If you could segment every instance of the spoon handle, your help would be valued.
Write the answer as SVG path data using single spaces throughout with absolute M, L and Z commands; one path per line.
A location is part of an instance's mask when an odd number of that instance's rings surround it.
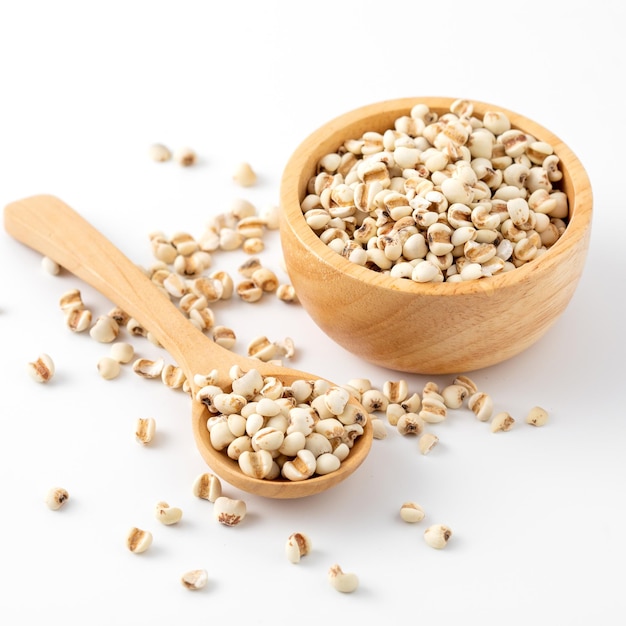
M 172 302 L 154 285 L 146 275 L 103 235 L 64 202 L 52 195 L 37 195 L 14 202 L 6 206 L 4 212 L 4 223 L 6 231 L 17 240 L 48 257 L 96 289 L 152 333 L 157 340 L 170 354 L 187 375 L 207 367 L 209 353 L 217 368 L 237 361 L 237 357 L 211 341 L 188 321 Z

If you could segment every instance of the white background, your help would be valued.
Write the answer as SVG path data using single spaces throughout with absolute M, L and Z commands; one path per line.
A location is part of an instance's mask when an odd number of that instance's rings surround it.
M 419 455 L 416 442 L 389 430 L 354 477 L 327 493 L 299 501 L 269 501 L 223 486 L 227 495 L 245 497 L 249 514 L 240 526 L 228 529 L 214 522 L 210 504 L 191 495 L 193 479 L 207 469 L 196 450 L 190 427 L 188 397 L 157 382 L 140 379 L 127 366 L 117 381 L 101 380 L 95 366 L 109 347 L 66 329 L 57 301 L 64 291 L 78 286 L 94 314 L 106 313 L 112 305 L 71 275 L 51 276 L 41 270 L 39 256 L 0 231 L 0 381 L 0 615 L 6 624 L 339 623 L 369 619 L 444 624 L 469 621 L 486 624 L 623 624 L 626 616 L 624 593 L 624 481 L 626 477 L 624 389 L 624 145 L 623 80 L 625 7 L 619 2 L 339 2 L 52 2 L 25 0 L 0 7 L 0 205 L 37 193 L 55 193 L 91 221 L 139 265 L 153 262 L 147 236 L 152 231 L 201 233 L 209 215 L 227 210 L 233 199 L 244 196 L 260 209 L 278 202 L 280 175 L 289 155 L 308 134 L 330 118 L 367 103 L 395 97 L 441 95 L 493 102 L 534 119 L 568 143 L 584 164 L 593 185 L 595 215 L 587 265 L 575 295 L 560 321 L 535 345 L 511 361 L 469 375 L 518 421 L 511 432 L 494 434 L 465 410 L 433 428 L 442 443 L 428 456 Z M 216 311 L 220 322 L 235 328 L 242 353 L 253 336 L 293 337 L 298 353 L 292 364 L 342 383 L 366 376 L 377 386 L 404 377 L 416 392 L 431 378 L 381 370 L 351 356 L 324 336 L 302 310 L 267 298 L 258 306 L 234 302 Z M 195 168 L 150 162 L 146 149 L 157 140 L 174 148 L 189 144 L 201 157 Z M 360 588 L 352 595 L 340 595 L 327 583 L 326 572 L 333 562 L 360 576 Z M 50 385 L 38 385 L 27 376 L 26 365 L 44 351 L 54 358 L 58 371 Z M 284 557 L 285 538 L 294 531 L 308 533 L 313 552 L 295 566 Z M 153 531 L 154 544 L 146 554 L 133 556 L 123 545 L 127 529 L 135 525 Z M 445 551 L 432 550 L 422 541 L 424 527 L 440 521 L 455 533 Z M 158 437 L 150 448 L 137 445 L 133 435 L 136 418 L 155 417 Z M 236 163 L 248 160 L 259 174 L 258 186 L 242 190 L 230 180 Z M 175 527 L 160 526 L 152 512 L 159 499 L 183 509 L 183 520 Z M 417 526 L 401 522 L 397 510 L 405 499 L 422 504 L 427 518 Z M 210 584 L 192 594 L 178 583 L 181 573 L 205 567 Z M 57 484 L 71 493 L 67 507 L 53 513 L 42 503 L 45 492 Z M 523 423 L 527 410 L 538 403 L 550 411 L 549 425 L 538 430 Z M 279 273 L 281 256 L 277 233 L 270 233 L 262 260 Z M 214 266 L 236 268 L 244 253 L 215 257 Z M 138 356 L 157 357 L 154 345 L 135 340 Z

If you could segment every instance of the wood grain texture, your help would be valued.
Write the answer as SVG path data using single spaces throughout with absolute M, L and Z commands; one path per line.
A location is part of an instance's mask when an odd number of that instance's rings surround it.
M 315 323 L 331 338 L 349 351 L 369 362 L 398 371 L 425 374 L 445 374 L 471 371 L 496 364 L 512 357 L 532 345 L 555 323 L 571 299 L 583 270 L 590 238 L 592 211 L 592 191 L 588 177 L 581 163 L 564 142 L 542 126 L 514 112 L 486 103 L 474 102 L 474 114 L 481 118 L 487 110 L 505 111 L 513 126 L 549 143 L 559 157 L 563 176 L 561 187 L 568 196 L 570 215 L 566 231 L 547 253 L 517 269 L 495 277 L 459 283 L 419 284 L 407 279 L 394 279 L 351 263 L 327 247 L 305 222 L 300 205 L 320 157 L 336 150 L 347 138 L 358 138 L 367 130 L 385 132 L 400 115 L 407 115 L 415 104 L 422 102 L 440 114 L 449 111 L 453 98 L 416 97 L 379 102 L 344 114 L 320 128 L 303 141 L 293 154 L 285 168 L 281 184 L 281 240 L 288 273 L 300 300 Z
M 193 378 L 196 373 L 207 374 L 216 368 L 221 373 L 220 385 L 228 389 L 230 382 L 227 374 L 234 363 L 246 371 L 254 367 L 266 376 L 277 376 L 286 386 L 298 379 L 314 380 L 321 377 L 285 367 L 279 367 L 244 357 L 221 347 L 190 323 L 172 302 L 117 248 L 70 207 L 54 196 L 40 195 L 13 202 L 4 208 L 4 229 L 17 240 L 49 257 L 99 291 L 150 331 L 183 370 L 194 391 Z M 212 447 L 206 425 L 208 413 L 203 403 L 192 400 L 192 428 L 199 452 L 215 474 L 237 488 L 260 496 L 283 499 L 310 496 L 334 486 L 352 474 L 366 458 L 372 443 L 372 428 L 370 422 L 365 425 L 363 435 L 356 439 L 350 454 L 337 471 L 324 476 L 318 476 L 299 482 L 254 479 L 243 474 L 236 462 Z

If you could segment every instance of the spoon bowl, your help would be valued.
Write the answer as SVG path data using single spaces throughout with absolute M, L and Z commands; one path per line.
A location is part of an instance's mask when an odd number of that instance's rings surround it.
M 210 413 L 203 403 L 195 399 L 198 389 L 193 380 L 195 374 L 206 374 L 215 370 L 219 372 L 216 384 L 226 390 L 230 388 L 229 370 L 235 364 L 245 371 L 256 368 L 263 377 L 274 376 L 287 386 L 299 379 L 316 380 L 322 377 L 244 357 L 219 346 L 193 325 L 135 264 L 89 223 L 60 199 L 49 195 L 38 195 L 11 203 L 4 210 L 5 229 L 15 239 L 57 262 L 61 266 L 95 288 L 151 332 L 182 369 L 191 387 L 193 434 L 200 454 L 215 474 L 230 484 L 244 491 L 269 498 L 289 499 L 313 495 L 334 486 L 352 474 L 366 458 L 373 439 L 371 422 L 367 420 L 363 433 L 355 440 L 348 456 L 337 471 L 324 475 L 319 475 L 300 481 L 258 479 L 244 475 L 236 461 L 212 447 L 206 423 Z

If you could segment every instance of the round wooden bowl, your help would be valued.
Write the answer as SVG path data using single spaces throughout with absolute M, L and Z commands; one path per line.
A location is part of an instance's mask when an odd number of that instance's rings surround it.
M 320 127 L 301 143 L 287 163 L 281 182 L 281 241 L 287 270 L 300 302 L 317 325 L 338 344 L 366 361 L 398 371 L 425 374 L 444 374 L 466 372 L 493 365 L 515 356 L 536 342 L 556 321 L 569 303 L 582 273 L 589 243 L 592 213 L 592 192 L 588 176 L 576 156 L 559 138 L 532 120 L 494 105 L 473 101 L 475 116 L 481 118 L 486 111 L 504 111 L 514 127 L 550 144 L 559 158 L 563 178 L 558 185 L 567 194 L 569 205 L 568 225 L 560 239 L 541 256 L 511 271 L 487 278 L 463 282 L 420 283 L 379 273 L 351 262 L 327 247 L 305 221 L 301 208 L 309 179 L 314 175 L 320 157 L 337 150 L 346 139 L 359 137 L 366 131 L 385 132 L 401 115 L 407 115 L 415 104 L 424 103 L 439 114 L 448 112 L 455 99 L 439 97 L 417 97 L 385 101 L 365 106 L 342 115 Z

